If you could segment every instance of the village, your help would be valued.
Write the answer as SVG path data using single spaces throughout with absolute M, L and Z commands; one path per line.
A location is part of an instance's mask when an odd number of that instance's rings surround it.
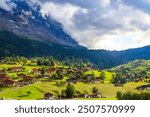
M 45 87 L 44 83 L 45 84 L 50 88 L 52 83 L 55 87 L 59 89 L 59 93 L 56 94 L 57 91 L 48 90 L 42 91 L 45 88 L 38 89 L 38 90 L 43 93 L 41 94 L 39 99 L 49 100 L 54 99 L 56 100 L 61 99 L 103 99 L 107 98 L 107 96 L 104 90 L 104 93 L 100 91 L 102 89 L 96 88 L 102 85 L 109 87 L 110 86 L 116 90 L 117 92 L 117 88 L 120 89 L 124 90 L 124 84 L 129 82 L 130 83 L 131 82 L 131 78 L 129 78 L 134 76 L 134 74 L 128 73 L 125 78 L 124 76 L 118 73 L 122 73 L 115 70 L 114 71 L 114 72 L 110 70 L 100 70 L 84 64 L 82 67 L 76 66 L 68 66 L 60 64 L 56 62 L 50 65 L 49 64 L 43 65 L 41 62 L 40 65 L 38 60 L 34 59 L 35 60 L 27 60 L 29 61 L 25 63 L 27 64 L 13 63 L 8 63 L 4 62 L 0 64 L 0 94 L 5 94 L 5 92 L 9 92 L 12 90 L 19 90 L 17 95 L 15 99 L 19 99 L 23 97 L 24 96 L 28 97 L 33 92 L 30 88 L 25 92 L 27 93 L 23 95 L 20 90 L 23 88 L 38 84 L 39 83 L 43 85 L 43 87 Z M 139 75 L 137 78 L 132 80 L 133 82 L 142 83 L 142 84 L 137 85 L 134 90 L 149 90 L 150 86 L 150 85 L 145 85 L 145 83 L 148 84 L 149 80 L 144 81 Z M 80 92 L 80 88 L 77 92 L 76 89 L 70 87 L 76 86 L 78 88 L 82 84 L 87 86 L 91 85 L 90 89 L 85 89 L 85 91 Z M 0 95 L 0 99 L 8 99 L 4 97 Z M 69 89 L 68 93 L 70 94 L 67 97 L 67 92 L 65 92 Z M 10 97 L 9 99 L 14 99 Z M 120 78 L 124 77 L 124 79 Z M 68 85 L 70 86 L 68 89 Z M 81 90 L 83 90 L 82 87 Z
M 90 74 L 84 75 L 84 72 L 91 71 L 91 69 L 89 68 L 80 69 L 76 68 L 66 67 L 59 67 L 55 66 L 51 67 L 41 67 L 35 66 L 32 68 L 31 66 L 31 69 L 28 69 L 28 66 L 16 65 L 15 67 L 13 64 L 13 67 L 1 68 L 0 73 L 0 91 L 3 92 L 2 88 L 3 89 L 10 87 L 18 87 L 16 88 L 27 86 L 31 84 L 33 84 L 37 82 L 54 82 L 62 80 L 63 83 L 63 80 L 65 84 L 67 83 L 74 84 L 78 82 L 87 82 L 98 83 L 102 82 L 102 78 L 98 77 L 95 78 L 94 74 Z M 99 98 L 102 96 L 98 93 L 98 89 L 97 91 L 90 95 L 86 94 L 81 94 L 75 97 L 90 98 Z M 48 92 L 43 95 L 43 99 L 56 99 L 61 98 L 59 97 L 66 98 L 63 96 L 54 97 L 54 96 L 52 93 Z M 8 65 L 6 66 L 10 66 L 12 65 Z M 59 84 L 56 85 L 60 85 L 60 82 Z M 9 75 L 12 74 L 14 75 Z M 65 76 L 65 80 L 64 78 Z M 29 70 L 26 70 L 27 69 Z

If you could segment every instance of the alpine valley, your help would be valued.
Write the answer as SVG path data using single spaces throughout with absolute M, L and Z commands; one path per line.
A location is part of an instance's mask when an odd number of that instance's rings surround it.
M 70 98 L 75 99 L 140 99 L 150 99 L 150 51 L 150 46 L 148 46 L 120 51 L 96 50 L 89 49 L 80 45 L 68 34 L 63 30 L 63 25 L 50 16 L 46 15 L 42 15 L 40 6 L 26 0 L 10 0 L 6 3 L 13 8 L 10 10 L 5 10 L 0 7 L 0 99 L 66 99 Z

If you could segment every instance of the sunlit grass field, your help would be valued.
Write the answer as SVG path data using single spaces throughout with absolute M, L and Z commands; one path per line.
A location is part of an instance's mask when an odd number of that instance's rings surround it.
M 50 92 L 57 96 L 60 94 L 61 90 L 65 90 L 66 88 L 66 84 L 62 86 L 56 86 L 56 82 L 37 82 L 39 83 L 28 85 L 30 86 L 25 86 L 21 88 L 17 88 L 11 89 L 7 91 L 7 90 L 1 93 L 0 92 L 0 97 L 5 97 L 7 99 L 13 99 L 30 100 L 35 100 L 42 99 L 45 93 Z M 129 91 L 133 92 L 137 92 L 136 87 L 145 84 L 145 82 L 132 83 L 127 83 L 122 87 L 114 87 L 114 85 L 112 84 L 98 83 L 100 84 L 86 84 L 79 82 L 76 84 L 74 84 L 74 85 L 76 92 L 81 93 L 92 94 L 92 89 L 93 87 L 97 87 L 102 95 L 106 97 L 107 98 L 100 98 L 96 99 L 97 100 L 116 100 L 116 92 L 118 91 L 125 92 Z M 84 98 L 87 100 L 95 100 L 95 99 L 89 98 L 88 99 Z M 82 100 L 82 98 L 74 98 L 77 99 Z M 28 93 L 29 91 L 30 93 L 30 94 Z

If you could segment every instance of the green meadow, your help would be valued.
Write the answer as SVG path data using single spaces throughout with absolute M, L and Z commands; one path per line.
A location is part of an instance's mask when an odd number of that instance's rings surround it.
M 59 93 L 60 95 L 61 90 L 65 90 L 66 89 L 66 85 L 60 86 L 56 86 L 56 82 L 37 82 L 39 83 L 28 85 L 30 86 L 26 86 L 19 88 L 17 88 L 9 89 L 1 93 L 0 92 L 0 97 L 3 97 L 7 99 L 14 99 L 29 100 L 33 100 L 42 99 L 44 94 L 47 92 L 51 92 L 52 93 L 56 96 L 58 96 Z M 116 92 L 118 91 L 125 92 L 129 91 L 134 92 L 139 92 L 136 89 L 137 86 L 140 86 L 146 83 L 144 82 L 140 82 L 136 83 L 130 82 L 132 83 L 127 83 L 122 87 L 116 87 L 112 84 L 108 84 L 103 83 L 97 84 L 85 84 L 81 82 L 76 83 L 78 84 L 74 84 L 74 86 L 77 92 L 80 93 L 84 93 L 91 94 L 92 89 L 93 87 L 97 87 L 98 88 L 100 93 L 104 96 L 106 97 L 104 98 L 99 98 L 96 100 L 100 99 L 111 100 L 116 100 Z M 83 99 L 81 98 L 74 98 L 77 99 Z M 30 94 L 26 93 L 29 92 L 30 92 Z M 92 99 L 93 98 L 89 99 L 92 100 Z

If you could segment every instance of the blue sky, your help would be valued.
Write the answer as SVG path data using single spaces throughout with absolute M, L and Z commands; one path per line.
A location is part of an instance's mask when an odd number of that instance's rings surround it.
M 70 34 L 78 43 L 87 47 L 91 49 L 96 49 L 119 50 L 124 50 L 124 49 L 140 47 L 147 45 L 150 45 L 150 0 L 33 0 L 31 1 L 38 2 L 41 6 L 41 12 L 44 14 L 42 15 L 47 14 L 51 16 L 59 22 L 61 22 L 64 26 L 64 30 Z M 8 10 L 9 8 L 5 5 L 1 5 L 7 0 L 0 0 L 0 7 L 7 7 Z

